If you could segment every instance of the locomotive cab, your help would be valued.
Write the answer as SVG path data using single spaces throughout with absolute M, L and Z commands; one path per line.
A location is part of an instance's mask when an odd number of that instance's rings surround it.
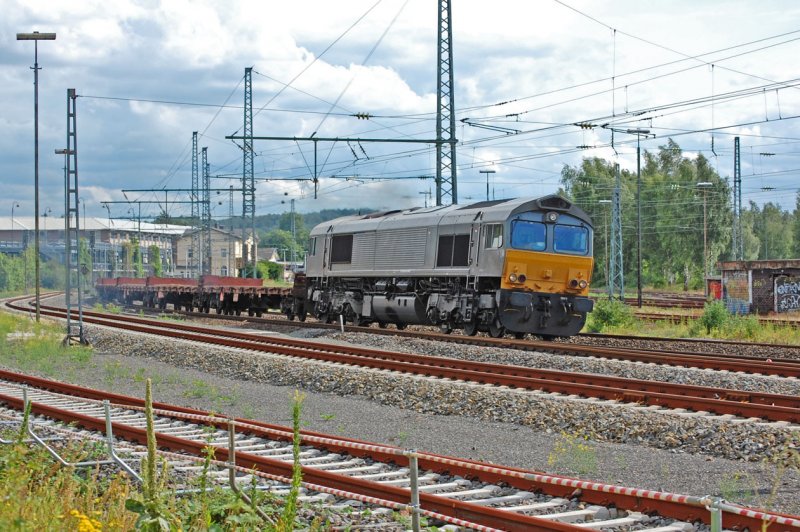
M 507 225 L 509 234 L 498 295 L 498 321 L 506 329 L 537 334 L 548 337 L 573 335 L 580 331 L 585 322 L 586 314 L 592 310 L 594 302 L 588 297 L 593 265 L 592 252 L 592 227 L 587 217 L 563 199 L 551 197 L 540 201 L 540 209 L 513 214 Z

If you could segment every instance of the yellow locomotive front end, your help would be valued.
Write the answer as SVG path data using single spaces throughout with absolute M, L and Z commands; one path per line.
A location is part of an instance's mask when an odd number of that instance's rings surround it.
M 569 336 L 579 333 L 585 323 L 587 313 L 592 310 L 593 302 L 588 296 L 593 266 L 591 245 L 592 239 L 592 228 L 589 220 L 552 211 L 519 216 L 510 221 L 510 240 L 506 249 L 500 286 L 498 306 L 498 319 L 505 329 L 520 333 L 531 333 L 546 337 Z

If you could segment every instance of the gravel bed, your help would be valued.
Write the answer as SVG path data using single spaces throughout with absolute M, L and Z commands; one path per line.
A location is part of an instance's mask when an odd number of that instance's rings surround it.
M 313 329 L 305 329 L 294 334 L 309 337 L 324 337 L 349 343 L 354 343 L 380 349 L 447 357 L 491 363 L 509 364 L 535 368 L 605 375 L 613 375 L 626 378 L 735 389 L 745 391 L 792 395 L 800 395 L 800 379 L 706 370 L 583 356 L 562 355 L 540 352 L 457 344 L 410 338 L 402 338 L 383 335 L 373 335 L 366 333 L 335 332 L 326 329 L 322 336 Z
M 97 349 L 96 370 L 63 377 L 82 384 L 140 396 L 145 375 L 154 379 L 157 400 L 284 424 L 290 423 L 290 396 L 296 387 L 308 393 L 303 416 L 309 429 L 417 449 L 637 487 L 698 495 L 715 494 L 753 505 L 769 505 L 787 512 L 800 512 L 800 475 L 794 470 L 779 478 L 777 469 L 765 461 L 787 446 L 792 434 L 786 426 L 697 415 L 684 416 L 665 411 L 601 401 L 582 400 L 466 384 L 281 357 L 173 340 L 165 342 L 142 335 L 88 326 L 89 335 Z M 302 336 L 330 333 L 302 328 Z M 775 486 L 779 493 L 771 502 L 766 499 Z
M 304 426 L 308 429 L 405 447 L 629 486 L 697 495 L 719 495 L 736 502 L 800 515 L 800 475 L 797 470 L 781 471 L 766 461 L 786 447 L 791 430 L 778 424 L 765 424 L 707 416 L 683 416 L 653 409 L 491 388 L 383 372 L 374 372 L 340 365 L 303 361 L 172 340 L 166 342 L 140 335 L 91 326 L 86 327 L 97 351 L 88 368 L 60 370 L 60 380 L 142 397 L 145 377 L 153 378 L 156 400 L 287 425 L 292 421 L 290 399 L 296 387 L 307 394 L 303 410 Z M 330 336 L 332 341 L 357 340 L 328 330 L 298 329 L 294 337 Z M 448 344 L 433 348 L 428 341 L 426 349 L 409 349 L 418 353 L 441 349 L 444 353 L 486 349 Z M 409 339 L 393 339 L 392 350 L 410 346 Z M 610 361 L 593 361 L 605 367 Z

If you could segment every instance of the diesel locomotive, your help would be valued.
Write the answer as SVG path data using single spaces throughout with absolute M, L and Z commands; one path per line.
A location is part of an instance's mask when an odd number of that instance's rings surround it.
M 562 196 L 550 195 L 545 197 L 496 200 L 470 204 L 388 211 L 340 218 L 316 226 L 311 232 L 303 287 L 293 290 L 298 297 L 287 297 L 280 307 L 289 318 L 305 319 L 307 313 L 327 322 L 340 319 L 363 325 L 375 323 L 382 327 L 391 323 L 402 329 L 409 324 L 434 324 L 447 334 L 458 327 L 471 336 L 482 330 L 496 338 L 508 333 L 521 337 L 529 333 L 547 338 L 572 336 L 580 331 L 594 305 L 588 296 L 593 264 L 592 252 L 593 226 L 588 215 Z

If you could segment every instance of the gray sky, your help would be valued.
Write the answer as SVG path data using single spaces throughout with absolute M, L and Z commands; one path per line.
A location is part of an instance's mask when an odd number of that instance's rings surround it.
M 191 131 L 200 131 L 199 146 L 207 146 L 211 176 L 242 176 L 242 151 L 224 136 L 242 132 L 244 68 L 253 66 L 254 135 L 435 138 L 437 2 L 418 0 L 281 1 L 91 0 L 81 2 L 0 0 L 0 174 L 2 215 L 10 215 L 12 200 L 20 203 L 19 215 L 33 214 L 33 43 L 15 41 L 16 32 L 57 32 L 57 41 L 39 43 L 41 209 L 63 212 L 63 158 L 53 151 L 66 145 L 66 89 L 76 87 L 80 184 L 88 216 L 107 216 L 101 201 L 125 199 L 120 189 L 191 187 Z M 800 54 L 800 4 L 793 1 L 686 2 L 505 0 L 485 2 L 453 1 L 453 44 L 457 119 L 459 204 L 486 199 L 486 178 L 479 170 L 491 170 L 491 194 L 496 197 L 537 196 L 557 191 L 562 166 L 579 164 L 582 156 L 600 156 L 635 170 L 635 136 L 615 134 L 615 154 L 608 129 L 581 130 L 575 122 L 612 123 L 621 129 L 648 128 L 658 137 L 641 141 L 644 149 L 655 149 L 672 136 L 690 157 L 702 152 L 725 178 L 733 173 L 733 136 L 741 136 L 744 202 L 776 201 L 791 210 L 798 187 L 800 91 L 797 58 Z M 312 143 L 256 141 L 257 215 L 287 210 L 280 200 L 294 198 L 299 212 L 339 207 L 401 208 L 424 204 L 434 181 L 415 177 L 435 175 L 435 150 L 421 144 L 319 143 L 320 195 L 315 201 L 309 181 L 314 157 Z M 214 217 L 228 216 L 228 194 L 215 195 Z M 213 179 L 215 188 L 241 184 L 222 177 Z M 169 214 L 187 214 L 189 205 L 173 204 Z M 112 216 L 126 216 L 127 206 L 112 205 Z M 158 215 L 160 206 L 142 206 L 143 215 Z M 151 194 L 127 194 L 130 199 L 157 199 Z M 241 195 L 234 197 L 236 215 L 241 212 Z M 370 113 L 371 120 L 358 120 L 353 113 Z

